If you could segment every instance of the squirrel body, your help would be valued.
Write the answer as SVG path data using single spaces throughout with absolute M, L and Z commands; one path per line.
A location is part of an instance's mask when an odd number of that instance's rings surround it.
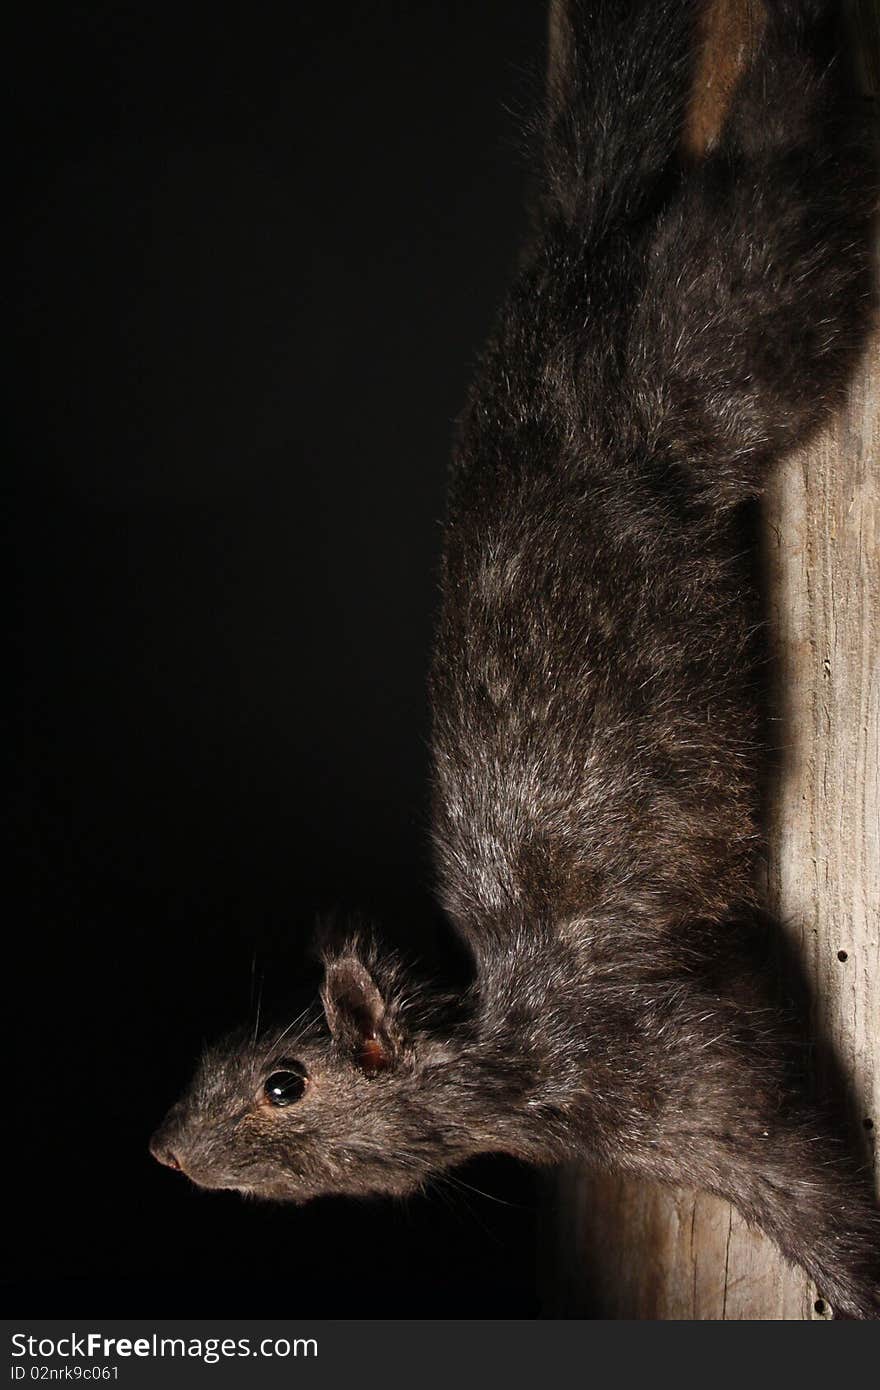
M 356 931 L 327 949 L 321 1013 L 307 1028 L 231 1039 L 206 1054 L 190 1090 L 153 1138 L 155 1155 L 201 1184 L 297 1202 L 327 1192 L 405 1194 L 474 1153 L 502 1151 L 541 1165 L 577 1158 L 723 1195 L 811 1274 L 836 1310 L 865 1318 L 880 1313 L 880 1218 L 854 1159 L 798 1077 L 798 1044 L 752 948 L 762 932 L 755 871 L 762 844 L 761 606 L 742 518 L 778 456 L 800 444 L 836 407 L 871 320 L 873 186 L 868 143 L 837 52 L 837 6 L 801 0 L 769 4 L 710 122 L 694 117 L 694 88 L 717 0 L 573 0 L 554 9 L 552 58 L 531 238 L 477 373 L 455 440 L 432 671 L 433 837 L 440 902 L 474 958 L 472 990 L 454 1003 L 413 985 L 397 961 Z

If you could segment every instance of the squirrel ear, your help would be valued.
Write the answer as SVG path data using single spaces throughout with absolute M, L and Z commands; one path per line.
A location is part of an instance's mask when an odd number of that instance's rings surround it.
M 321 992 L 325 1013 L 332 1037 L 339 1047 L 351 1055 L 356 1064 L 366 1073 L 372 1075 L 393 1067 L 397 1055 L 398 1042 L 386 1001 L 368 968 L 354 954 L 326 960 L 324 985 Z

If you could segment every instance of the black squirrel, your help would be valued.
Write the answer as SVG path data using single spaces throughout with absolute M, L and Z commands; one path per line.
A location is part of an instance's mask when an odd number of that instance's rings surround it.
M 506 1152 L 541 1165 L 579 1157 L 657 1180 L 707 1189 L 728 1199 L 810 1274 L 837 1311 L 862 1318 L 880 1314 L 880 1217 L 854 1160 L 797 1076 L 791 1030 L 746 949 L 761 914 L 754 867 L 761 850 L 761 634 L 752 557 L 743 551 L 741 505 L 758 496 L 773 460 L 805 439 L 837 405 L 874 314 L 872 251 L 876 195 L 871 146 L 840 45 L 838 5 L 807 0 L 570 0 L 556 5 L 529 240 L 471 391 L 455 442 L 432 673 L 433 828 L 439 900 L 473 957 L 473 986 L 457 1000 L 417 985 L 369 933 L 353 931 L 326 948 L 322 1008 L 290 1028 L 231 1038 L 205 1055 L 190 1090 L 152 1139 L 155 1156 L 201 1185 L 297 1202 L 325 1193 L 412 1193 L 435 1173 L 483 1151 Z

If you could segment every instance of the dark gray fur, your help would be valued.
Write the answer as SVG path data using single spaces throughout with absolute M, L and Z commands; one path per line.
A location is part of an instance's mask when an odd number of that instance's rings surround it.
M 581 1157 L 664 1182 L 697 1186 L 727 1197 L 812 1276 L 838 1311 L 873 1317 L 880 1307 L 880 1224 L 865 1181 L 830 1123 L 795 1080 L 791 1032 L 748 955 L 760 906 L 754 888 L 761 838 L 760 620 L 741 516 L 779 454 L 796 446 L 837 404 L 873 307 L 870 262 L 874 194 L 866 143 L 835 43 L 834 7 L 817 3 L 773 3 L 759 53 L 740 84 L 718 142 L 699 160 L 680 153 L 694 60 L 697 0 L 571 3 L 548 98 L 532 236 L 474 383 L 455 446 L 433 669 L 434 836 L 440 900 L 475 961 L 473 988 L 455 1005 L 411 985 L 398 965 L 361 934 L 327 951 L 322 1015 L 302 1033 L 233 1039 L 205 1057 L 190 1091 L 153 1139 L 154 1152 L 201 1184 L 299 1202 L 323 1193 L 412 1193 L 434 1173 L 480 1152 L 502 1151 L 541 1165 Z M 288 1057 L 307 1068 L 303 1099 L 281 1110 L 266 1103 L 262 1083 Z

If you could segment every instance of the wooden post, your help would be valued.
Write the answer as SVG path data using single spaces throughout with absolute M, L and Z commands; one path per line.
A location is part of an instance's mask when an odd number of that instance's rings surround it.
M 857 1099 L 863 1141 L 880 1189 L 877 1149 L 880 1101 L 880 332 L 852 385 L 846 409 L 811 446 L 786 461 L 775 474 L 762 508 L 771 637 L 776 659 L 783 754 L 769 803 L 769 905 L 812 986 L 815 1034 L 827 1040 Z M 556 1238 L 551 1315 L 654 1319 L 796 1319 L 834 1316 L 805 1275 L 787 1265 L 768 1239 L 750 1229 L 728 1204 L 704 1194 L 661 1189 L 622 1178 L 572 1169 L 561 1176 L 552 1201 Z M 873 0 L 854 6 L 866 90 L 877 93 L 878 10 Z

